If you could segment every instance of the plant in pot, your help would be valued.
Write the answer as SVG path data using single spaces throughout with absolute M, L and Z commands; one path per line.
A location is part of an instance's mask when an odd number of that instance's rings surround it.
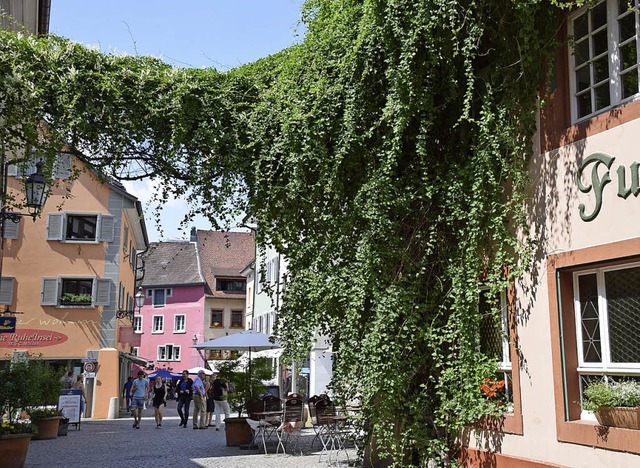
M 634 381 L 612 382 L 601 381 L 590 384 L 584 391 L 585 400 L 583 404 L 584 409 L 594 412 L 597 419 L 600 425 L 633 429 L 640 429 L 640 383 Z
M 25 391 L 25 382 L 28 382 L 29 373 L 27 363 L 18 363 L 12 364 L 6 361 L 0 364 L 0 412 L 2 416 L 2 422 L 0 426 L 0 457 L 3 467 L 16 468 L 24 466 L 30 442 L 36 430 L 30 422 L 20 420 L 21 409 L 28 405 L 28 395 Z
M 227 441 L 227 446 L 237 446 L 250 443 L 252 438 L 252 432 L 242 413 L 246 409 L 248 401 L 253 398 L 257 398 L 266 391 L 262 380 L 269 380 L 272 376 L 272 371 L 269 359 L 263 358 L 251 359 L 251 374 L 249 374 L 247 366 L 238 359 L 228 360 L 219 364 L 217 373 L 219 378 L 227 384 L 230 390 L 226 397 L 231 409 L 238 412 L 238 417 L 225 418 L 225 430 Z

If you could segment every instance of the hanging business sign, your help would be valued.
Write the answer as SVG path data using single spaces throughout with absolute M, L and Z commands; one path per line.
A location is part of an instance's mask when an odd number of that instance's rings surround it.
M 16 329 L 16 317 L 1 317 L 0 320 L 0 333 L 15 333 Z
M 600 212 L 602 207 L 604 190 L 607 185 L 612 182 L 611 171 L 615 158 L 605 153 L 597 152 L 589 155 L 583 159 L 578 169 L 576 178 L 578 189 L 582 192 L 588 194 L 592 194 L 594 199 L 593 208 L 588 212 L 584 203 L 580 203 L 578 207 L 580 216 L 583 221 L 588 222 L 594 220 Z M 617 196 L 623 199 L 625 199 L 632 195 L 637 198 L 640 193 L 640 163 L 635 161 L 629 165 L 628 169 L 630 181 L 627 185 L 627 169 L 624 165 L 619 165 L 615 172 L 618 187 Z
M 57 345 L 62 343 L 68 340 L 68 336 L 58 332 L 48 330 L 22 329 L 16 332 L 0 334 L 0 348 L 36 348 Z

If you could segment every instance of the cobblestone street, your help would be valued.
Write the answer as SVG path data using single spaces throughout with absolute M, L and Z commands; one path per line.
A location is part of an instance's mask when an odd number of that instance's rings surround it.
M 156 428 L 151 409 L 147 409 L 139 430 L 132 429 L 132 418 L 123 418 L 112 420 L 85 420 L 77 431 L 73 425 L 69 427 L 68 435 L 51 440 L 32 440 L 25 467 L 48 467 L 57 466 L 85 468 L 98 468 L 134 466 L 138 468 L 163 466 L 180 467 L 319 467 L 328 466 L 327 456 L 319 457 L 322 446 L 317 440 L 311 445 L 314 435 L 312 428 L 303 429 L 300 446 L 304 455 L 275 455 L 276 441 L 275 435 L 267 445 L 269 454 L 265 455 L 261 450 L 242 450 L 237 447 L 227 447 L 224 428 L 217 432 L 212 426 L 205 430 L 192 430 L 190 419 L 186 429 L 179 426 L 179 419 L 175 411 L 175 403 L 170 402 L 161 428 Z M 339 454 L 340 466 L 348 466 L 346 453 L 342 450 Z M 355 449 L 348 449 L 349 459 L 353 462 L 356 457 Z

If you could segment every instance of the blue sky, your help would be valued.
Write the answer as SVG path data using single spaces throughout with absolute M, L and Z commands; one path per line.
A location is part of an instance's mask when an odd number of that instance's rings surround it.
M 303 27 L 298 24 L 303 0 L 192 0 L 179 2 L 172 0 L 52 0 L 50 32 L 92 46 L 99 46 L 104 53 L 113 52 L 155 56 L 172 65 L 200 68 L 213 67 L 222 71 L 270 55 L 301 40 Z M 189 232 L 178 231 L 177 224 L 187 210 L 180 200 L 170 201 L 163 209 L 162 224 L 163 238 L 151 216 L 151 208 L 145 205 L 154 188 L 150 180 L 128 185 L 129 191 L 139 198 L 145 207 L 148 233 L 151 241 L 185 237 Z M 206 220 L 197 217 L 192 224 L 201 229 L 212 228 Z

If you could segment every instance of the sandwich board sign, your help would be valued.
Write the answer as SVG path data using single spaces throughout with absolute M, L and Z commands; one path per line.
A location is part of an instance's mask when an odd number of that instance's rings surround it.
M 69 424 L 79 424 L 81 415 L 80 406 L 81 408 L 82 390 L 80 389 L 65 389 L 61 391 L 58 402 L 58 409 L 62 411 L 64 417 L 69 419 Z

